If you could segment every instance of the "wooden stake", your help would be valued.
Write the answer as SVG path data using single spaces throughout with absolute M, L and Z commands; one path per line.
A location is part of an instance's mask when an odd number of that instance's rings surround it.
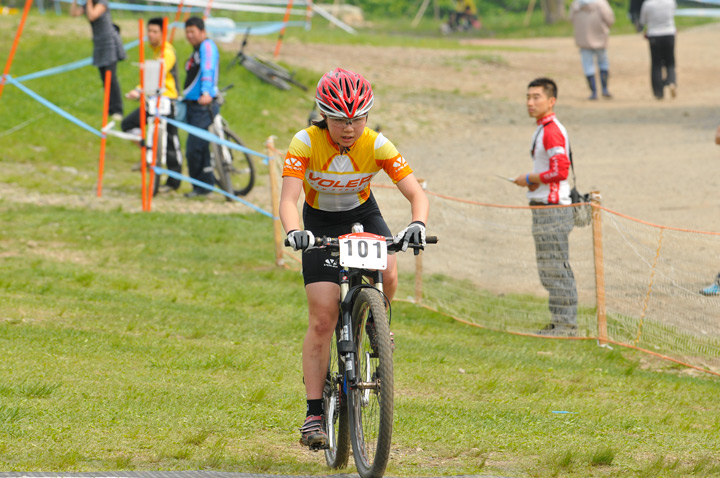
M 271 198 L 273 218 L 273 226 L 276 266 L 284 267 L 285 263 L 283 258 L 284 248 L 284 241 L 285 237 L 279 217 L 279 205 L 280 193 L 278 185 L 279 181 L 277 167 L 277 162 L 280 158 L 274 144 L 274 136 L 269 136 L 266 141 L 266 150 L 269 157 L 269 171 L 271 194 Z
M 600 194 L 596 191 L 592 191 L 591 196 L 593 239 L 593 250 L 595 271 L 596 289 L 597 323 L 598 321 L 598 341 L 602 344 L 606 344 L 608 340 L 606 311 L 603 252 L 602 239 L 602 211 L 600 208 Z

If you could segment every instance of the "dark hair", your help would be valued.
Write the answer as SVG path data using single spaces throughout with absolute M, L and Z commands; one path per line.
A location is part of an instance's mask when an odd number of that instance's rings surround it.
M 147 24 L 148 26 L 153 25 L 159 26 L 162 31 L 163 25 L 163 18 L 161 17 L 154 17 L 150 19 L 149 19 Z
M 185 21 L 185 28 L 190 27 L 188 26 L 193 26 L 197 27 L 201 31 L 205 30 L 205 27 L 203 19 L 198 17 L 191 17 Z
M 316 120 L 310 120 L 311 126 L 316 126 L 321 129 L 328 129 L 327 119 L 323 117 L 320 118 L 322 119 Z
M 549 98 L 557 98 L 558 94 L 558 89 L 556 83 L 552 79 L 543 77 L 544 78 L 537 78 L 528 84 L 528 88 L 535 87 L 542 87 Z

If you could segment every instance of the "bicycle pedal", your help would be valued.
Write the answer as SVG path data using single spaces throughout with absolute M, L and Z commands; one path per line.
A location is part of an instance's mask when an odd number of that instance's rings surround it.
M 322 450 L 329 449 L 329 444 L 327 443 L 324 443 L 320 444 L 313 444 L 308 447 L 311 450 L 309 451 L 318 452 Z

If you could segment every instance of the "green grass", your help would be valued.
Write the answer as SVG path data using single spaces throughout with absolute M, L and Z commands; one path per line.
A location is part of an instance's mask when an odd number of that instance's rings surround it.
M 255 214 L 134 214 L 123 211 L 35 205 L 0 201 L 0 468 L 6 471 L 211 470 L 310 475 L 328 474 L 322 455 L 304 451 L 296 442 L 305 402 L 299 358 L 307 320 L 300 272 L 275 268 L 269 219 Z M 438 476 L 485 473 L 531 477 L 718 476 L 720 469 L 716 404 L 720 382 L 629 350 L 598 348 L 595 343 L 532 339 L 473 328 L 407 303 L 393 304 L 393 329 L 396 335 L 396 402 L 393 447 L 388 476 Z M 0 102 L 0 134 L 29 120 L 26 127 L 0 137 L 1 183 L 44 193 L 85 193 L 93 186 L 98 144 L 94 136 L 70 126 L 8 86 Z M 276 91 L 238 68 L 226 76 L 236 84 L 224 113 L 249 145 L 259 148 L 269 130 L 287 138 L 304 122 L 311 100 L 298 90 Z M 90 42 L 71 35 L 45 36 L 45 30 L 69 28 L 74 19 L 32 16 L 12 73 L 19 75 L 89 56 Z M 87 68 L 67 75 L 28 82 L 28 86 L 95 125 L 99 123 L 97 104 L 102 94 L 95 70 Z M 111 139 L 108 194 L 124 198 L 137 196 L 137 176 L 127 170 L 137 159 L 137 150 Z M 483 292 L 475 300 L 488 315 L 505 308 L 503 300 L 524 301 L 528 312 L 545 306 L 541 299 L 528 297 L 499 298 Z M 0 17 L 0 51 L 6 51 L 15 19 Z M 472 61 L 496 61 L 490 51 L 471 52 Z M 135 82 L 129 66 L 120 72 L 125 89 Z M 309 85 L 316 72 L 300 72 Z M 180 59 L 188 54 L 178 41 Z
M 304 400 L 299 360 L 300 344 L 306 323 L 304 298 L 299 273 L 274 267 L 269 220 L 257 215 L 217 216 L 104 212 L 0 203 L 2 271 L 0 316 L 0 467 L 8 471 L 141 469 L 212 469 L 229 471 L 312 474 L 326 473 L 321 455 L 304 452 L 295 442 Z M 525 476 L 713 476 L 719 469 L 716 433 L 720 424 L 714 405 L 720 384 L 710 377 L 687 377 L 663 362 L 646 369 L 647 358 L 631 351 L 599 349 L 595 344 L 522 338 L 470 328 L 408 304 L 394 305 L 393 328 L 396 334 L 396 419 L 389 475 L 431 475 L 498 473 Z

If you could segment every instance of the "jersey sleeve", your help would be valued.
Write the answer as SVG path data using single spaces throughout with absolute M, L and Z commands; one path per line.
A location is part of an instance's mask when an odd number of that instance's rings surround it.
M 382 134 L 378 134 L 375 143 L 375 158 L 377 163 L 388 175 L 395 184 L 413 172 L 409 165 L 393 144 L 386 138 Z
M 206 93 L 213 97 L 215 93 L 215 88 L 214 79 L 217 74 L 219 63 L 219 58 L 216 50 L 211 42 L 205 39 L 200 46 L 200 70 L 198 74 L 200 75 L 200 96 Z
M 544 127 L 543 141 L 543 145 L 549 157 L 549 170 L 539 173 L 540 180 L 545 184 L 554 183 L 567 179 L 570 165 L 566 148 L 566 139 L 559 127 L 554 123 L 550 123 Z
M 282 177 L 292 177 L 304 179 L 306 170 L 310 160 L 311 148 L 310 137 L 306 130 L 302 130 L 295 135 L 290 144 L 284 163 Z
M 173 47 L 168 41 L 165 46 L 163 54 L 164 64 L 164 69 L 167 75 L 172 70 L 175 65 L 176 61 L 176 55 Z

